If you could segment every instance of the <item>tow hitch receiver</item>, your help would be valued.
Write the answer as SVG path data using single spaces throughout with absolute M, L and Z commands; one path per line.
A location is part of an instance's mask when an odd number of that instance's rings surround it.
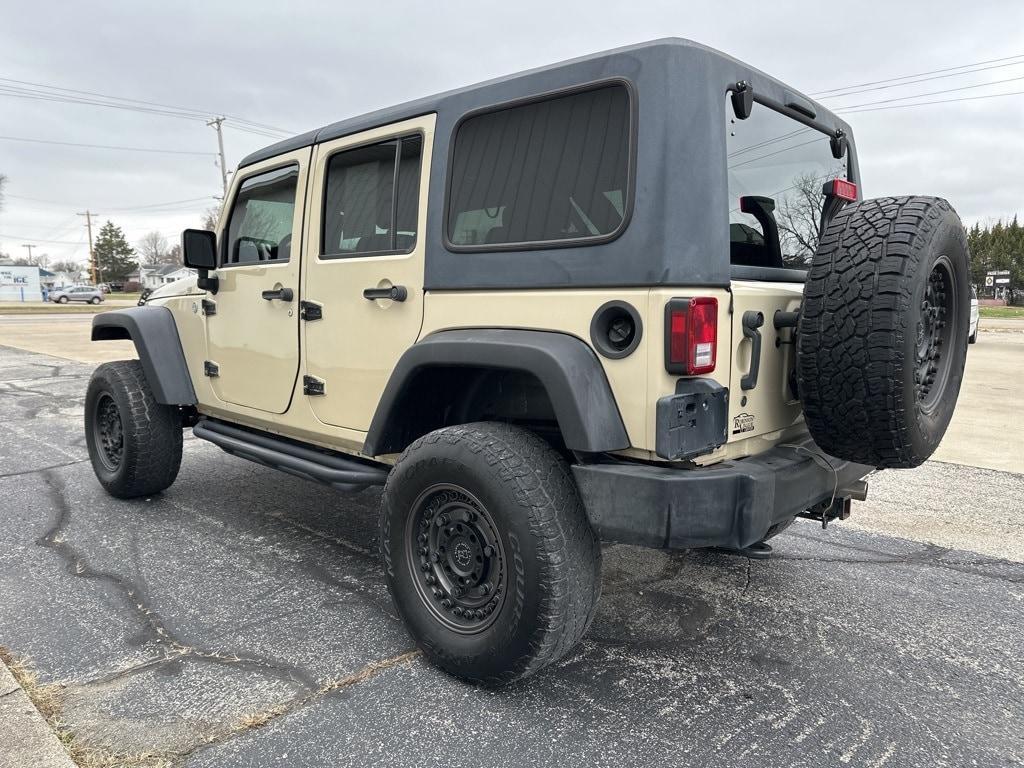
M 822 502 L 799 514 L 799 517 L 822 521 L 822 529 L 826 529 L 829 522 L 836 519 L 843 520 L 847 519 L 851 513 L 851 497 L 837 497 L 830 501 Z

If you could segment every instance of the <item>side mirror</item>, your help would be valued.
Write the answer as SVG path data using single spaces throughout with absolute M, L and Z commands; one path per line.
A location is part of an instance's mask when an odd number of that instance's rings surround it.
M 185 266 L 200 270 L 206 270 L 215 269 L 217 260 L 216 247 L 216 233 L 207 230 L 187 229 L 182 232 L 182 253 Z
M 217 267 L 217 259 L 216 236 L 213 231 L 194 229 L 185 229 L 182 234 L 182 253 L 185 266 L 198 270 L 199 274 L 197 284 L 199 288 L 216 293 L 218 289 L 218 279 L 209 277 L 208 271 Z

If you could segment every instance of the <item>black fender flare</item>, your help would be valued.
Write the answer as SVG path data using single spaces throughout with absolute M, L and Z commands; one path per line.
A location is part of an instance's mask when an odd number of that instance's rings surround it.
M 397 405 L 419 372 L 432 367 L 470 367 L 517 371 L 533 374 L 545 389 L 553 407 L 564 442 L 569 449 L 591 453 L 622 450 L 631 446 L 627 433 L 603 368 L 593 350 L 577 337 L 558 332 L 509 329 L 456 329 L 433 333 L 407 349 L 398 362 L 379 401 L 364 444 L 363 455 L 374 456 L 404 450 L 400 437 L 402 432 Z
M 146 377 L 157 402 L 164 404 L 189 406 L 198 403 L 188 370 L 173 314 L 166 307 L 148 305 L 98 313 L 92 320 L 91 341 L 129 339 L 133 341 Z

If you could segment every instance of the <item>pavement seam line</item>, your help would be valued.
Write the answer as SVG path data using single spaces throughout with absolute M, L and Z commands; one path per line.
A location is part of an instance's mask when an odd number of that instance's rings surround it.
M 372 679 L 387 670 L 402 664 L 411 664 L 413 660 L 422 655 L 420 649 L 413 649 L 389 658 L 371 662 L 356 672 L 341 678 L 327 681 L 314 691 L 305 695 L 297 697 L 264 711 L 247 714 L 219 734 L 212 735 L 204 743 L 193 748 L 176 754 L 181 760 L 190 757 L 197 753 L 228 742 L 250 731 L 261 728 L 281 717 L 292 714 L 302 709 L 314 701 L 334 692 L 350 688 Z
M 11 697 L 24 699 L 24 706 L 15 705 L 7 712 L 0 726 L 0 733 L 7 733 L 9 738 L 5 739 L 5 757 L 19 761 L 24 765 L 31 765 L 35 768 L 74 768 L 75 765 L 48 718 L 40 710 L 22 679 L 25 675 L 25 683 L 34 680 L 34 673 L 29 673 L 24 665 L 4 649 L 0 653 L 0 681 L 8 681 L 15 687 L 1 695 L 0 699 L 6 700 Z M 16 675 L 11 666 L 20 667 L 22 671 Z M 40 754 L 41 746 L 46 754 Z

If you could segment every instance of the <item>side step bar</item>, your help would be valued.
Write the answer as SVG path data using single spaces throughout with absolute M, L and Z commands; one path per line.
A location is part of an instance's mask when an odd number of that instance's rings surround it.
M 318 450 L 269 433 L 245 429 L 221 422 L 203 418 L 193 428 L 193 434 L 198 438 L 210 441 L 229 453 L 293 475 L 325 484 L 344 491 L 356 491 L 371 485 L 384 485 L 389 471 L 385 468 L 339 454 Z

